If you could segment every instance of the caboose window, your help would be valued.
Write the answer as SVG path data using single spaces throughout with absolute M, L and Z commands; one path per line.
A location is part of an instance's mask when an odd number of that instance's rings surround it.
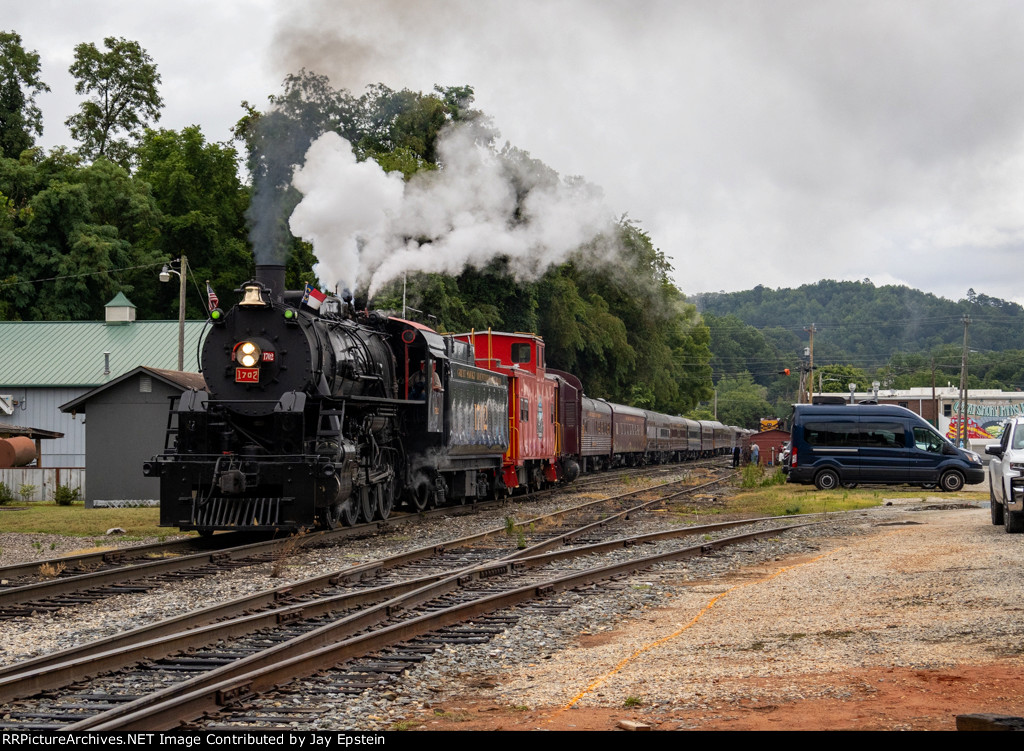
M 511 347 L 510 357 L 513 363 L 527 363 L 531 362 L 530 343 L 514 343 Z
M 524 398 L 520 400 L 520 422 L 525 423 L 529 421 L 529 400 Z

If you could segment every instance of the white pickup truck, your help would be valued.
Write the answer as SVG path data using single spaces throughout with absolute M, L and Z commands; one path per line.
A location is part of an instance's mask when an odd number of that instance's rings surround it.
M 993 525 L 1004 525 L 1007 533 L 1024 533 L 1024 417 L 1017 417 L 1007 421 L 1004 425 L 999 444 L 986 445 L 985 453 L 991 456 L 989 469 L 991 517 Z

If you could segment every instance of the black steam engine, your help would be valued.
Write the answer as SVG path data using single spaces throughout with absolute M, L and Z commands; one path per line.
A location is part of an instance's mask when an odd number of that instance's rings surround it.
M 454 351 L 465 345 L 411 322 L 375 314 L 357 315 L 347 303 L 329 296 L 316 311 L 301 292 L 284 292 L 284 267 L 258 266 L 257 279 L 242 286 L 242 299 L 231 310 L 211 312 L 212 327 L 202 347 L 202 369 L 208 390 L 186 392 L 172 409 L 166 450 L 143 467 L 147 475 L 161 478 L 161 524 L 208 533 L 218 530 L 290 530 L 385 518 L 400 499 L 417 508 L 455 498 L 478 497 L 493 491 L 507 441 L 504 379 L 472 366 L 472 354 Z

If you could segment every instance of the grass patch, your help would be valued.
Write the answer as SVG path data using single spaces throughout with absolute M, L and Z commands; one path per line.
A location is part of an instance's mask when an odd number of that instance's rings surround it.
M 450 712 L 440 709 L 434 709 L 434 716 L 456 723 L 468 721 L 472 719 L 471 715 L 466 712 Z
M 68 506 L 57 506 L 52 503 L 27 503 L 25 510 L 3 511 L 3 531 L 26 534 L 50 534 L 77 537 L 103 537 L 108 529 L 118 527 L 124 529 L 128 538 L 140 539 L 164 536 L 175 533 L 159 526 L 159 508 L 153 507 L 127 508 L 104 508 L 86 509 L 81 501 Z
M 392 731 L 407 731 L 419 726 L 421 722 L 414 720 L 403 720 L 394 723 L 388 729 Z
M 623 703 L 623 706 L 628 708 L 631 707 L 638 707 L 643 706 L 644 702 L 643 702 L 642 698 L 635 696 L 627 696 Z

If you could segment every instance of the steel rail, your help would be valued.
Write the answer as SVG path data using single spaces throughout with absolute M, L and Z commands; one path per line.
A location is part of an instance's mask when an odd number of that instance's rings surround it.
M 655 541 L 707 533 L 772 520 L 775 516 L 757 519 L 729 521 L 620 538 L 522 558 L 513 553 L 486 563 L 475 563 L 458 570 L 425 575 L 404 581 L 292 604 L 280 604 L 272 609 L 206 624 L 187 630 L 178 629 L 180 618 L 171 619 L 77 649 L 68 650 L 31 661 L 10 666 L 0 678 L 0 702 L 7 702 L 64 686 L 88 677 L 124 668 L 142 659 L 157 660 L 190 649 L 203 647 L 218 640 L 240 636 L 265 628 L 303 618 L 310 618 L 346 608 L 369 606 L 389 598 L 394 598 L 440 581 L 497 567 L 503 571 L 509 561 L 519 561 L 529 566 L 538 566 L 564 559 L 583 556 Z
M 5 702 L 67 684 L 84 676 L 121 668 L 135 660 L 132 652 L 144 644 L 148 658 L 159 659 L 180 650 L 208 644 L 212 630 L 203 626 L 213 623 L 214 627 L 235 628 L 224 620 L 240 613 L 273 608 L 273 612 L 289 611 L 281 606 L 286 600 L 301 597 L 327 587 L 370 579 L 388 570 L 507 534 L 505 527 L 496 527 L 469 536 L 412 550 L 403 553 L 250 595 L 162 621 L 76 647 L 0 668 L 0 701 Z M 580 528 L 556 536 L 555 545 L 562 545 L 566 540 L 656 503 L 685 493 L 697 491 L 712 483 L 705 483 L 631 508 Z M 616 501 L 676 484 L 666 483 L 592 501 L 522 522 L 528 524 L 573 514 L 589 507 Z M 685 535 L 701 533 L 743 524 L 771 520 L 773 516 L 758 519 L 717 523 L 695 527 L 680 527 L 676 533 Z M 500 556 L 499 561 L 540 553 L 545 546 L 541 544 Z M 266 624 L 255 617 L 240 620 L 251 625 L 249 632 Z M 424 584 L 452 573 L 419 578 Z M 394 585 L 396 594 L 404 585 Z M 295 605 L 292 610 L 307 606 Z M 232 634 L 245 632 L 232 630 Z
M 333 530 L 319 530 L 300 537 L 292 536 L 260 541 L 227 548 L 219 548 L 157 561 L 137 563 L 68 576 L 61 576 L 45 581 L 10 587 L 0 587 L 0 609 L 32 604 L 44 599 L 69 595 L 87 589 L 104 587 L 174 572 L 273 552 L 282 545 L 295 545 L 299 549 L 332 542 L 346 537 L 376 534 L 396 526 L 411 523 L 424 516 L 470 513 L 495 505 L 505 505 L 509 498 L 461 507 L 442 507 L 417 513 L 399 514 L 389 518 Z M 192 540 L 158 543 L 50 559 L 0 568 L 0 580 L 39 573 L 44 566 L 65 570 L 72 568 L 87 568 L 174 550 L 179 546 L 202 544 Z M 566 485 L 542 493 L 571 490 L 574 486 Z M 513 498 L 517 501 L 534 500 L 538 494 Z M 663 469 L 670 465 L 653 465 Z M 682 479 L 663 484 L 679 483 Z
M 343 623 L 350 628 L 357 626 L 369 628 L 375 618 L 385 617 L 428 602 L 438 595 L 479 580 L 496 576 L 498 566 L 491 565 L 447 579 L 373 608 L 374 613 L 358 613 L 267 651 L 127 703 L 66 727 L 69 731 L 90 730 L 98 731 L 169 730 L 179 724 L 217 711 L 220 707 L 365 654 L 480 615 L 569 589 L 640 571 L 659 563 L 698 556 L 733 544 L 780 533 L 807 525 L 799 524 L 741 534 L 680 549 L 573 573 L 503 592 L 489 594 L 449 608 L 419 616 L 366 633 L 334 641 L 331 635 Z M 528 564 L 522 560 L 505 562 L 504 569 L 508 573 Z

